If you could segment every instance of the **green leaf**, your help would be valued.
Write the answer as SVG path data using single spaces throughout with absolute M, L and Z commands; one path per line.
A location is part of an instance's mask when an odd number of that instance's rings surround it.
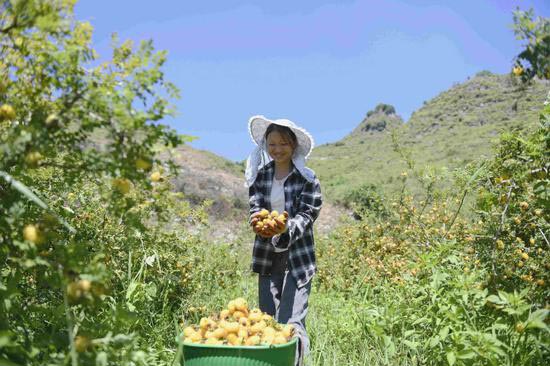
M 5 181 L 35 204 L 53 214 L 61 224 L 67 228 L 72 234 L 76 233 L 76 230 L 61 217 L 51 210 L 45 202 L 44 202 L 25 185 L 17 180 L 7 173 L 3 171 L 0 171 L 0 177 L 4 178 Z
M 450 328 L 448 327 L 450 326 L 446 326 L 440 330 L 439 335 L 439 336 L 441 340 L 445 340 L 447 337 L 449 333 Z
M 472 359 L 476 357 L 476 353 L 472 351 L 468 350 L 462 350 L 457 353 L 456 358 L 459 359 L 463 360 L 468 359 Z
M 440 340 L 439 336 L 436 335 L 436 336 L 430 339 L 429 344 L 430 347 L 433 348 L 439 345 L 440 344 Z
M 528 329 L 546 329 L 549 327 L 545 324 L 545 320 L 549 312 L 548 310 L 544 309 L 540 309 L 530 314 L 525 328 Z
M 456 361 L 456 357 L 453 351 L 450 351 L 446 353 L 447 363 L 448 361 L 449 366 L 453 366 L 454 365 Z
M 0 366 L 21 366 L 21 364 L 15 363 L 9 360 L 2 358 L 0 358 Z
M 405 340 L 402 342 L 411 349 L 416 351 L 418 349 L 419 343 L 417 342 Z

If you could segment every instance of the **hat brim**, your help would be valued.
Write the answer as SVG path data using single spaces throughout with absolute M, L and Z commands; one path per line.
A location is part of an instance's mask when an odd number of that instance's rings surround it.
M 298 144 L 295 151 L 295 154 L 303 154 L 303 156 L 307 158 L 311 152 L 314 146 L 314 141 L 311 135 L 304 129 L 298 126 L 291 121 L 286 119 L 281 119 L 271 120 L 261 115 L 250 117 L 249 122 L 249 133 L 253 141 L 258 145 L 262 145 L 266 131 L 270 124 L 274 124 L 290 128 L 295 133 Z

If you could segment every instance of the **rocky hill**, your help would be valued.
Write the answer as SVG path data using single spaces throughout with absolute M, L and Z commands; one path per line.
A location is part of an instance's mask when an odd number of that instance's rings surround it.
M 392 106 L 381 104 L 367 114 L 359 124 L 348 136 L 337 142 L 319 146 L 313 151 L 309 164 L 317 173 L 324 185 L 326 197 L 333 202 L 345 202 L 347 193 L 367 183 L 375 184 L 388 193 L 397 191 L 400 172 L 407 170 L 408 166 L 404 157 L 396 152 L 396 147 L 406 152 L 416 167 L 455 168 L 478 158 L 492 155 L 491 145 L 500 133 L 513 129 L 525 130 L 535 128 L 538 124 L 539 111 L 550 89 L 550 83 L 538 81 L 527 87 L 520 86 L 510 75 L 497 75 L 483 71 L 472 78 L 441 93 L 413 113 L 409 121 L 405 123 Z

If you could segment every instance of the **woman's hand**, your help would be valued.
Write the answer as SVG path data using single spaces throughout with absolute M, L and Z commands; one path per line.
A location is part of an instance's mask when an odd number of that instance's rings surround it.
M 269 238 L 275 235 L 282 234 L 287 230 L 286 219 L 288 217 L 288 213 L 286 211 L 279 215 L 271 216 L 268 210 L 264 209 L 251 215 L 249 220 L 254 232 L 258 235 L 264 238 Z

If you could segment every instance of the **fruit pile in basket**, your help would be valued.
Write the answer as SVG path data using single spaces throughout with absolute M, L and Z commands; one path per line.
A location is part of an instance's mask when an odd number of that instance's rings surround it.
M 270 212 L 266 209 L 262 209 L 254 220 L 253 224 L 258 233 L 268 236 L 271 231 L 277 231 L 277 228 L 284 228 L 288 217 L 288 213 L 284 210 L 280 215 L 278 211 L 274 210 Z
M 220 313 L 210 317 L 203 317 L 198 325 L 187 326 L 183 331 L 184 343 L 196 343 L 212 345 L 247 346 L 270 345 L 275 345 L 288 343 L 291 339 L 294 333 L 294 329 L 292 325 L 286 324 L 280 324 L 275 321 L 272 316 L 262 312 L 258 309 L 249 310 L 247 302 L 244 298 L 238 298 L 228 303 L 227 309 L 223 309 Z

